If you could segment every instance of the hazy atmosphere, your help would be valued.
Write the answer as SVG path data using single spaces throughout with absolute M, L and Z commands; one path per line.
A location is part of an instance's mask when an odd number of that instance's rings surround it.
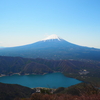
M 0 14 L 1 12 L 0 19 L 0 46 L 9 47 L 23 45 L 33 43 L 42 39 L 52 34 L 55 34 L 64 39 L 72 43 L 84 46 L 99 48 L 100 48 L 100 0 L 0 0 Z

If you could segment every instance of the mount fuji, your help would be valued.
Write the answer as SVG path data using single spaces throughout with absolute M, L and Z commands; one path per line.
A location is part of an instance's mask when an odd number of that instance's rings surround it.
M 57 36 L 58 35 L 53 34 L 46 38 L 34 43 L 27 45 L 26 45 L 15 47 L 4 48 L 0 49 L 0 55 L 3 56 L 18 56 L 28 58 L 37 58 L 52 59 L 56 60 L 67 59 L 83 59 L 96 60 L 100 60 L 100 49 L 85 47 L 74 44 L 67 41 Z
M 67 47 L 73 47 L 77 45 L 70 43 L 63 39 L 54 34 L 49 36 L 48 37 L 37 42 L 31 44 L 18 47 L 17 48 L 31 49 L 41 48 L 39 49 L 43 48 L 41 49 L 46 48 L 46 49 L 49 48 L 54 48 L 52 47 L 57 48 L 61 48 L 62 46 L 62 48 L 66 46 Z

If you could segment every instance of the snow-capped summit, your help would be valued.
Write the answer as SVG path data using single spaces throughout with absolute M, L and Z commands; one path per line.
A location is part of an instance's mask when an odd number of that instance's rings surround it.
M 42 41 L 51 40 L 57 39 L 57 40 L 61 41 L 62 39 L 55 34 L 54 34 L 52 35 L 51 35 L 44 39 L 42 39 Z

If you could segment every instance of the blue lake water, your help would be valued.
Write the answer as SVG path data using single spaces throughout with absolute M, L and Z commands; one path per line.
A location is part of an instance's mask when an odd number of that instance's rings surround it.
M 5 83 L 15 84 L 19 84 L 23 86 L 26 86 L 31 88 L 38 87 L 42 87 L 53 88 L 64 87 L 68 87 L 72 85 L 74 85 L 80 83 L 81 83 L 81 81 L 71 78 L 66 77 L 61 73 L 50 73 L 52 74 L 38 75 L 22 75 L 24 76 L 18 75 L 8 76 L 0 77 L 0 82 Z

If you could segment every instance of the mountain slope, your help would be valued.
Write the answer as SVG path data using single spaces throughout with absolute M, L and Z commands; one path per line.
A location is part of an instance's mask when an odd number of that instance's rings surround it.
M 22 85 L 12 84 L 8 84 L 0 83 L 0 100 L 16 100 L 14 99 L 15 97 L 16 99 L 17 100 L 20 100 L 16 98 L 18 98 L 18 97 L 21 98 L 26 98 L 30 97 L 31 94 L 35 92 L 35 91 L 27 87 L 21 86 Z
M 91 73 L 93 76 L 93 73 L 97 73 L 99 71 L 100 73 L 100 70 L 98 70 L 100 67 L 100 62 L 97 63 L 92 61 L 88 62 L 88 61 L 83 62 L 85 61 L 69 60 L 55 60 L 39 59 L 41 58 L 35 59 L 24 58 L 18 57 L 10 57 L 0 56 L 0 74 L 11 75 L 14 73 L 21 73 L 19 74 L 24 73 L 22 74 L 28 73 L 30 74 L 34 73 L 39 74 L 47 73 L 51 73 L 56 71 L 72 73 L 72 72 L 77 73 L 77 71 L 79 71 L 83 69 L 87 69 L 87 70 L 91 71 L 91 69 L 93 69 Z
M 29 74 L 43 74 L 47 73 L 60 72 L 65 73 L 63 74 L 69 77 L 72 77 L 83 81 L 90 82 L 100 82 L 100 62 L 98 61 L 91 61 L 85 60 L 87 61 L 70 60 L 55 60 L 39 59 L 40 58 L 36 59 L 25 58 L 17 57 L 5 57 L 0 56 L 0 76 L 8 75 L 12 75 L 18 73 L 22 75 Z
M 59 36 L 53 35 L 50 36 L 40 41 L 36 42 L 32 44 L 21 46 L 8 48 L 4 48 L 0 49 L 0 55 L 5 56 L 18 56 L 28 58 L 37 58 L 52 59 L 58 59 L 56 60 L 63 59 L 85 59 L 100 60 L 100 49 L 91 48 L 80 46 L 70 43 L 63 39 L 58 37 Z

